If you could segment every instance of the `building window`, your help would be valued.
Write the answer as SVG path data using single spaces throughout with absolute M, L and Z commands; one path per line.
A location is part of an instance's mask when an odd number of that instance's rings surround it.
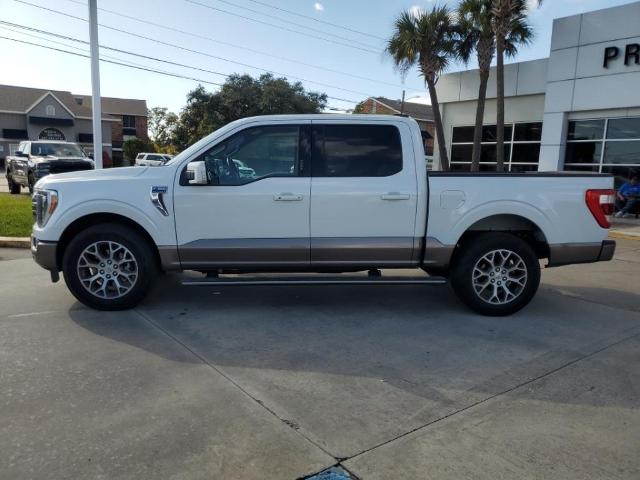
M 55 107 L 52 105 L 47 105 L 45 109 L 45 114 L 48 116 L 55 116 Z
M 568 126 L 567 145 L 565 158 L 564 169 L 571 171 L 587 171 L 614 174 L 616 186 L 624 182 L 629 175 L 631 170 L 640 169 L 640 117 L 622 118 L 597 119 L 570 121 Z
M 122 119 L 123 127 L 123 135 L 131 135 L 136 136 L 136 117 L 131 115 L 123 115 Z
M 505 141 L 504 145 L 505 171 L 517 172 L 530 171 L 537 171 L 539 159 L 542 127 L 542 123 L 538 122 L 526 123 L 505 124 Z M 473 146 L 474 126 L 453 126 L 451 153 L 451 170 L 456 171 L 470 171 Z M 485 125 L 482 130 L 481 145 L 480 171 L 496 171 L 496 136 L 497 130 L 496 125 Z

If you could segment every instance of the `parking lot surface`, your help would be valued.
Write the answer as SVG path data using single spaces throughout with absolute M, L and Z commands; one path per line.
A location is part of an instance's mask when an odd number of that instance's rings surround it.
M 110 313 L 91 311 L 75 301 L 62 282 L 51 284 L 47 273 L 32 262 L 26 251 L 0 250 L 0 478 L 169 478 L 294 479 L 311 475 L 338 463 L 359 479 L 561 478 L 566 479 L 640 478 L 640 464 L 640 241 L 622 241 L 613 262 L 545 270 L 541 290 L 530 306 L 511 318 L 478 317 L 460 305 L 447 286 L 237 287 L 184 288 L 175 274 L 161 277 L 149 298 L 136 310 Z

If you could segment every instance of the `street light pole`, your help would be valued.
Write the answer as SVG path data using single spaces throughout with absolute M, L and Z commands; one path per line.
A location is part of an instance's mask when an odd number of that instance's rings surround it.
M 92 97 L 93 135 L 94 156 L 95 168 L 99 169 L 103 168 L 102 155 L 102 131 L 100 86 L 99 63 L 99 48 L 98 35 L 97 12 L 97 0 L 88 0 L 89 10 L 89 23 L 90 45 L 91 67 Z

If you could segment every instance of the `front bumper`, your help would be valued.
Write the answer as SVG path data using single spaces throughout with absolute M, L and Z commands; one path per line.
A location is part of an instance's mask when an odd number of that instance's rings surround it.
M 42 241 L 32 236 L 31 239 L 31 251 L 33 259 L 42 267 L 52 272 L 58 272 L 59 270 L 57 259 L 57 242 Z
M 591 263 L 601 261 L 610 261 L 614 255 L 616 246 L 616 242 L 612 240 L 605 240 L 600 243 L 582 243 L 560 244 L 550 245 L 550 253 L 548 267 L 552 267 L 572 264 L 587 263 Z

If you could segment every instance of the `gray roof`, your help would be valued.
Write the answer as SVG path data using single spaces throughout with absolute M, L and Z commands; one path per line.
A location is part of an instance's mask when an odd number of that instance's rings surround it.
M 434 120 L 432 108 L 430 105 L 425 105 L 407 102 L 404 103 L 404 108 L 402 108 L 402 100 L 393 100 L 383 97 L 373 97 L 373 99 L 399 113 L 402 111 L 403 114 L 407 115 L 419 120 L 432 121 Z
M 52 93 L 64 106 L 76 116 L 87 117 L 92 116 L 91 97 L 84 95 L 75 95 L 68 91 L 51 90 L 5 85 L 0 85 L 0 111 L 9 111 L 24 112 L 48 92 Z M 110 97 L 101 97 L 103 114 L 147 116 L 146 100 L 114 98 Z

